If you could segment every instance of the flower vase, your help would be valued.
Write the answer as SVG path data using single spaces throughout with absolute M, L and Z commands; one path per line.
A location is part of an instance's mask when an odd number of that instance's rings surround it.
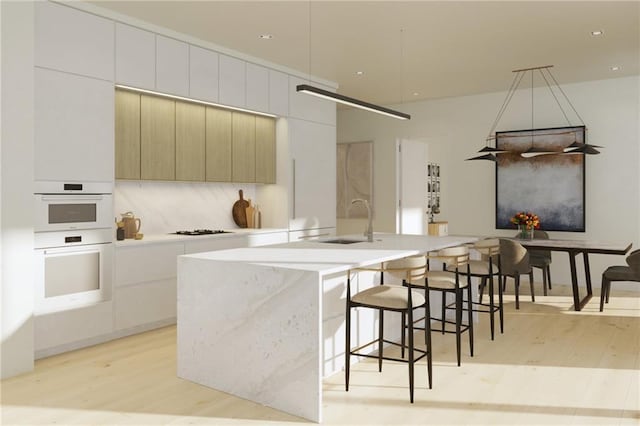
M 529 227 L 526 225 L 518 225 L 519 231 L 519 238 L 521 239 L 532 240 L 534 237 L 534 231 L 533 227 Z

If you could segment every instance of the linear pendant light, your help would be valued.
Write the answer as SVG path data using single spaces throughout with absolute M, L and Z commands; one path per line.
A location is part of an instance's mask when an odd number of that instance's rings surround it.
M 335 93 L 329 91 L 305 84 L 297 85 L 296 90 L 300 92 L 326 99 L 372 112 L 403 120 L 408 120 L 412 117 L 408 114 L 373 104 L 353 98 L 343 95 Z

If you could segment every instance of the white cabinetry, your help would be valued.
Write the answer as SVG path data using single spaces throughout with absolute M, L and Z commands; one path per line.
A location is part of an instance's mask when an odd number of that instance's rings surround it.
M 289 76 L 284 73 L 272 70 L 269 70 L 269 112 L 281 116 L 289 116 Z
M 318 228 L 334 228 L 336 224 L 336 130 L 334 126 L 289 118 L 289 139 L 292 161 L 292 177 L 290 190 L 291 198 L 291 214 L 289 222 L 289 230 L 296 230 Z
M 289 80 L 289 113 L 290 117 L 298 118 L 311 121 L 333 125 L 336 126 L 336 103 L 331 101 L 307 94 L 296 91 L 297 85 L 306 84 L 321 88 L 322 89 L 331 91 L 333 89 L 316 83 L 310 83 L 307 81 L 290 75 Z
M 221 104 L 240 107 L 245 107 L 246 103 L 246 64 L 244 61 L 224 55 L 220 55 L 219 60 L 219 101 Z
M 157 35 L 156 38 L 156 90 L 163 93 L 185 96 L 189 96 L 189 45 L 185 43 L 169 38 Z
M 268 69 L 251 63 L 246 63 L 246 107 L 253 110 L 267 112 L 269 107 L 269 74 Z
M 115 330 L 123 330 L 147 324 L 165 321 L 171 322 L 176 316 L 177 255 L 184 254 L 184 243 L 178 243 L 149 244 L 133 247 L 117 247 L 116 252 L 116 261 L 114 297 Z
M 39 68 L 35 68 L 35 164 L 34 177 L 38 180 L 114 181 L 114 94 L 113 83 L 101 80 Z
M 36 2 L 35 9 L 35 64 L 39 66 L 102 79 L 113 81 L 114 77 L 114 25 L 112 21 L 65 6 L 48 2 Z
M 153 33 L 123 24 L 116 23 L 116 53 L 115 51 L 116 62 L 115 66 L 116 72 L 116 83 L 133 86 L 134 87 L 155 90 L 156 66 L 156 39 Z
M 219 98 L 218 92 L 219 70 L 218 72 L 219 62 L 219 55 L 215 52 L 189 45 L 189 52 L 190 66 L 189 70 L 190 74 L 189 81 L 189 96 L 196 99 L 214 102 L 218 102 Z

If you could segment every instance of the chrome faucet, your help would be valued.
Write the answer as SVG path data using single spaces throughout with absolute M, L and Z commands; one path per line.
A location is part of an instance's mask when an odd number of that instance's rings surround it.
M 354 204 L 358 202 L 362 202 L 365 206 L 367 210 L 368 216 L 368 224 L 364 234 L 367 238 L 368 243 L 369 242 L 373 242 L 373 231 L 372 218 L 371 209 L 368 200 L 362 199 L 353 199 L 351 203 L 352 204 Z

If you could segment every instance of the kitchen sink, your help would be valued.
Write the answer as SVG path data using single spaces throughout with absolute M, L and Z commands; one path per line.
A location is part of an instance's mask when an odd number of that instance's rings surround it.
M 366 240 L 361 240 L 347 239 L 339 238 L 337 239 L 319 241 L 317 241 L 322 243 L 337 244 L 351 244 L 355 243 L 366 242 Z

